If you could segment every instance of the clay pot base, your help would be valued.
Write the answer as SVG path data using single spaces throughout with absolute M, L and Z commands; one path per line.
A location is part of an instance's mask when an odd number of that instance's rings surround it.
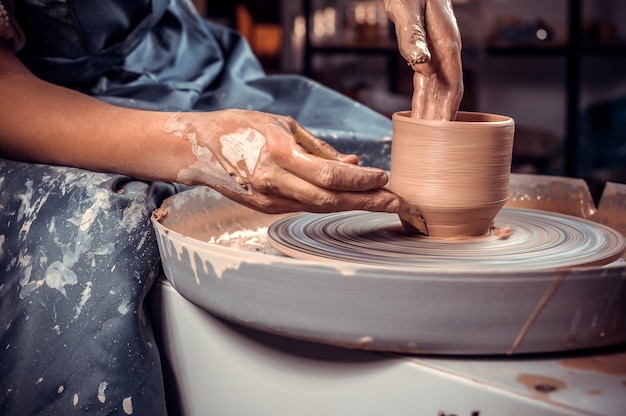
M 357 211 L 328 214 L 299 214 L 279 220 L 268 228 L 269 243 L 278 251 L 290 257 L 328 262 L 349 263 L 415 271 L 426 269 L 443 271 L 452 270 L 476 271 L 499 270 L 520 270 L 524 271 L 608 264 L 620 258 L 626 247 L 626 238 L 620 233 L 608 227 L 583 219 L 554 213 L 516 208 L 503 208 L 497 216 L 491 229 L 496 231 L 482 237 L 458 240 L 408 236 L 402 230 L 401 224 L 396 215 Z M 498 230 L 508 234 L 503 236 Z

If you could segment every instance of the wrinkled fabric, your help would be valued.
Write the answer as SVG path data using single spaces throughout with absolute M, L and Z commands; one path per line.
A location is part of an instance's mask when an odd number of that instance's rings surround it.
M 0 326 L 0 415 L 65 414 L 71 410 L 95 414 L 132 414 L 132 408 L 143 414 L 164 414 L 164 400 L 159 358 L 149 321 L 144 312 L 143 299 L 159 271 L 159 255 L 153 241 L 156 236 L 147 217 L 164 196 L 173 194 L 173 189 L 163 191 L 164 185 L 154 186 L 119 175 L 101 174 L 77 169 L 0 160 Z
M 168 196 L 180 190 L 177 185 L 162 183 L 146 183 L 119 175 L 98 173 L 77 169 L 0 160 L 0 397 L 0 415 L 52 414 L 140 414 L 159 415 L 166 414 L 159 357 L 149 320 L 144 311 L 144 300 L 159 270 L 158 248 L 148 215 Z M 235 32 L 198 18 L 188 0 L 16 0 L 15 16 L 27 39 L 18 56 L 38 76 L 120 106 L 161 111 L 207 111 L 231 108 L 260 110 L 294 117 L 317 135 L 328 140 L 341 151 L 357 151 L 366 164 L 388 169 L 389 141 L 379 141 L 391 136 L 391 120 L 304 77 L 289 75 L 266 76 L 244 40 Z

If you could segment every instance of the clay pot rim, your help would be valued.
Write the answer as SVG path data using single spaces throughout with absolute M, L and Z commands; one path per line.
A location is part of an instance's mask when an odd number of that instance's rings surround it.
M 487 125 L 493 127 L 498 125 L 503 126 L 514 125 L 514 120 L 508 116 L 497 114 L 481 112 L 458 111 L 456 120 L 436 120 L 418 119 L 411 116 L 411 111 L 400 111 L 392 114 L 392 120 L 395 122 L 403 122 L 413 124 L 417 124 L 439 126 L 449 124 L 453 124 L 461 126 L 464 128 L 473 127 L 471 126 L 479 127 Z

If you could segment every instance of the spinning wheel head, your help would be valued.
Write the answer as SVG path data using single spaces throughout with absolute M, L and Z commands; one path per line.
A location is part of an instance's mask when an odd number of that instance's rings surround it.
M 594 222 L 566 215 L 525 209 L 503 208 L 495 219 L 496 227 L 506 227 L 513 232 L 503 237 L 493 233 L 481 237 L 459 240 L 409 236 L 404 233 L 397 217 L 391 214 L 360 212 L 344 212 L 332 214 L 305 214 L 288 217 L 274 223 L 268 230 L 269 243 L 277 250 L 288 256 L 325 262 L 338 262 L 417 271 L 427 269 L 476 272 L 495 270 L 531 270 L 554 269 L 608 264 L 618 259 L 626 248 L 626 238 L 618 232 Z

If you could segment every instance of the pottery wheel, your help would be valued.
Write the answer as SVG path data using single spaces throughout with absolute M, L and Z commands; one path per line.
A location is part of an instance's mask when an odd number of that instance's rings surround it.
M 423 237 L 409 236 L 403 233 L 398 217 L 393 214 L 352 211 L 328 214 L 299 214 L 279 220 L 268 228 L 269 243 L 277 250 L 290 257 L 328 262 L 334 262 L 376 266 L 388 268 L 417 270 L 421 269 L 479 271 L 488 270 L 537 270 L 609 264 L 620 257 L 626 248 L 626 238 L 620 233 L 608 227 L 580 218 L 548 212 L 515 208 L 503 208 L 493 222 L 496 227 L 512 229 L 513 233 L 505 239 L 494 234 L 474 239 L 452 241 Z

